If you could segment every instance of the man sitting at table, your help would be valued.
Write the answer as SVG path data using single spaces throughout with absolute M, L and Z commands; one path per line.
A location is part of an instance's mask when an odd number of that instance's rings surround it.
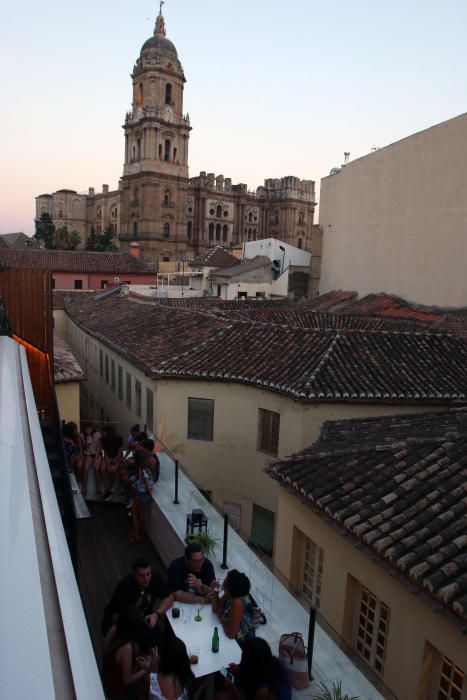
M 145 559 L 139 558 L 134 561 L 131 574 L 120 581 L 117 585 L 110 601 L 105 609 L 102 622 L 102 631 L 105 636 L 112 625 L 114 625 L 120 615 L 131 607 L 139 608 L 141 615 L 141 624 L 138 629 L 137 641 L 147 648 L 158 645 L 160 641 L 161 631 L 159 623 L 165 612 L 170 608 L 174 601 L 173 596 L 161 579 L 152 569 L 150 563 Z
M 212 585 L 215 580 L 215 573 L 212 563 L 204 557 L 201 547 L 196 543 L 190 543 L 185 550 L 185 555 L 172 561 L 168 569 L 168 585 L 170 590 L 173 594 L 176 601 L 187 603 L 192 603 L 199 604 L 210 603 L 213 593 L 213 589 Z

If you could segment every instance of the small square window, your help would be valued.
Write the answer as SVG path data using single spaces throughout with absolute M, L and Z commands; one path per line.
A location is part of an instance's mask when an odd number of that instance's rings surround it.
M 83 287 L 83 281 L 78 279 L 79 280 L 74 280 L 74 289 L 77 290 L 81 290 Z

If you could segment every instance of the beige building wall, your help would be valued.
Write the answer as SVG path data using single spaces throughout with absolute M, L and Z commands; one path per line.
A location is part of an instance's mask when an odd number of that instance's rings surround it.
M 395 143 L 348 164 L 338 174 L 322 179 L 320 201 L 320 224 L 323 234 L 323 251 L 320 290 L 321 294 L 337 289 L 356 290 L 362 295 L 380 292 L 394 293 L 414 302 L 457 307 L 467 303 L 467 113 Z
M 55 384 L 55 389 L 57 400 L 60 418 L 66 422 L 72 421 L 79 425 L 80 417 L 80 382 L 63 382 Z
M 432 599 L 425 601 L 418 596 L 411 594 L 404 585 L 355 547 L 350 537 L 342 537 L 333 526 L 326 523 L 293 495 L 280 488 L 276 533 L 275 564 L 288 579 L 296 584 L 298 571 L 298 556 L 297 535 L 301 532 L 324 551 L 320 612 L 338 633 L 351 643 L 353 630 L 352 623 L 358 611 L 358 602 L 353 595 L 352 581 L 356 581 L 365 586 L 390 608 L 390 621 L 383 681 L 400 700 L 428 700 L 434 696 L 428 688 L 435 673 L 436 659 L 431 660 L 428 653 L 429 645 L 467 672 L 467 640 L 458 627 L 432 610 L 431 605 L 440 605 Z

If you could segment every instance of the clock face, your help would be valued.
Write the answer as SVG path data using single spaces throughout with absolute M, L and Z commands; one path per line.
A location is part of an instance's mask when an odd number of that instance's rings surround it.
M 173 117 L 173 109 L 170 107 L 166 107 L 165 114 L 166 121 L 172 121 Z

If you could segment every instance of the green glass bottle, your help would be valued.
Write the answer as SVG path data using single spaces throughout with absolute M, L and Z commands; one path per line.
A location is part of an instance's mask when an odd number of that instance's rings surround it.
M 215 625 L 212 640 L 212 652 L 216 654 L 219 650 L 219 640 L 218 627 L 216 626 Z

